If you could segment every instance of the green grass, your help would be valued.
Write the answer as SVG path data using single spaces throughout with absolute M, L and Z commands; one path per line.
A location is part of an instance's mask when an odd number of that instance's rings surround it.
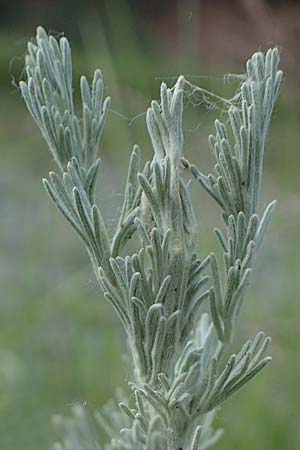
M 55 438 L 50 423 L 51 416 L 56 413 L 67 413 L 72 403 L 86 401 L 91 408 L 97 408 L 112 396 L 116 385 L 125 386 L 129 371 L 121 356 L 125 349 L 123 333 L 115 316 L 104 300 L 91 273 L 87 256 L 80 243 L 49 201 L 41 186 L 41 180 L 52 166 L 46 147 L 14 88 L 9 88 L 7 70 L 10 55 L 6 52 L 0 59 L 0 78 L 6 88 L 1 95 L 0 114 L 0 287 L 0 450 L 47 450 Z M 300 441 L 299 379 L 300 304 L 298 298 L 300 290 L 300 261 L 299 224 L 300 218 L 299 183 L 300 97 L 286 84 L 275 113 L 267 149 L 263 200 L 277 198 L 279 203 L 270 232 L 261 253 L 252 287 L 247 296 L 238 331 L 237 343 L 254 335 L 257 330 L 264 330 L 273 337 L 272 353 L 274 362 L 238 395 L 227 402 L 218 415 L 218 422 L 226 431 L 216 448 L 222 450 L 298 450 Z M 232 68 L 206 69 L 182 58 L 170 63 L 158 48 L 145 50 L 136 44 L 136 38 L 128 35 L 129 44 L 117 48 L 118 34 L 114 36 L 115 44 L 97 46 L 100 32 L 90 33 L 82 25 L 82 40 L 84 47 L 75 51 L 76 75 L 87 66 L 90 71 L 99 65 L 103 68 L 107 89 L 113 98 L 113 109 L 130 118 L 144 111 L 153 95 L 157 98 L 159 82 L 154 76 L 171 76 L 178 73 L 212 73 L 203 83 L 205 87 L 228 91 L 214 76 Z M 99 199 L 111 228 L 116 222 L 128 157 L 133 143 L 140 143 L 146 160 L 151 151 L 144 124 L 144 116 L 138 117 L 132 124 L 114 112 L 110 112 L 102 144 L 103 168 L 98 185 Z M 201 107 L 193 111 L 188 108 L 186 112 L 192 122 L 185 124 L 186 154 L 206 170 L 211 164 L 206 136 L 210 132 L 213 116 Z M 200 187 L 194 185 L 199 221 L 199 251 L 204 256 L 216 243 L 211 229 L 220 223 L 218 212 Z M 20 42 L 11 37 L 9 42 Z

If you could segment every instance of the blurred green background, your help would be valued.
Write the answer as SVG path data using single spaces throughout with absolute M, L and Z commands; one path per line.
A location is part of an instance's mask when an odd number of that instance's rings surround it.
M 17 2 L 1 2 L 0 35 L 0 331 L 0 450 L 47 450 L 55 438 L 51 425 L 51 416 L 56 413 L 67 414 L 72 404 L 85 401 L 91 409 L 99 407 L 112 396 L 116 385 L 125 386 L 129 373 L 122 354 L 125 350 L 123 333 L 110 307 L 105 303 L 92 275 L 87 256 L 81 244 L 51 203 L 42 188 L 41 179 L 54 167 L 45 144 L 22 103 L 16 84 L 22 78 L 23 62 L 27 41 L 40 23 L 57 35 L 64 31 L 72 43 L 76 86 L 81 73 L 91 74 L 96 67 L 103 68 L 106 91 L 112 98 L 112 106 L 102 141 L 101 152 L 103 168 L 96 192 L 110 228 L 117 222 L 129 154 L 134 143 L 141 144 L 144 160 L 151 155 L 151 146 L 146 132 L 144 112 L 152 98 L 158 98 L 160 81 L 164 79 L 171 85 L 181 72 L 195 83 L 229 96 L 237 86 L 224 81 L 223 73 L 242 72 L 245 59 L 254 51 L 276 45 L 281 48 L 283 68 L 286 75 L 280 98 L 275 111 L 267 144 L 262 205 L 275 197 L 279 202 L 270 231 L 257 262 L 253 284 L 246 297 L 235 346 L 261 329 L 272 336 L 273 364 L 226 404 L 218 415 L 218 424 L 225 428 L 225 434 L 215 448 L 221 450 L 298 450 L 300 446 L 300 301 L 300 245 L 299 237 L 300 209 L 299 176 L 300 154 L 300 65 L 299 61 L 300 27 L 300 6 L 298 1 L 231 0 L 143 1 L 77 1 L 26 0 Z M 185 153 L 206 172 L 213 165 L 206 140 L 216 115 L 201 104 L 192 103 L 185 106 Z M 199 252 L 202 257 L 217 245 L 211 228 L 220 224 L 219 212 L 198 185 L 193 190 L 199 223 Z

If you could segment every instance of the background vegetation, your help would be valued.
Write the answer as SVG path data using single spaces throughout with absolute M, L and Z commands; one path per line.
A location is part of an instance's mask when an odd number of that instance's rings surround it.
M 273 364 L 240 394 L 227 402 L 217 420 L 227 431 L 216 448 L 222 450 L 298 450 L 300 443 L 299 347 L 300 337 L 300 310 L 299 301 L 300 281 L 300 243 L 299 239 L 300 205 L 299 179 L 300 145 L 299 34 L 295 19 L 300 14 L 297 2 L 227 1 L 129 2 L 119 0 L 108 2 L 20 2 L 19 13 L 11 2 L 4 3 L 0 33 L 0 152 L 0 450 L 47 450 L 55 437 L 49 420 L 54 413 L 67 413 L 72 403 L 85 402 L 93 409 L 100 406 L 111 397 L 116 385 L 122 386 L 129 375 L 125 360 L 119 357 L 124 350 L 123 335 L 115 316 L 100 294 L 90 270 L 88 259 L 78 241 L 53 207 L 42 188 L 40 180 L 52 167 L 45 145 L 21 101 L 15 82 L 22 78 L 23 57 L 27 40 L 39 23 L 53 30 L 65 31 L 73 44 L 76 84 L 80 74 L 101 66 L 106 83 L 106 91 L 113 100 L 102 142 L 103 171 L 98 184 L 98 193 L 111 227 L 116 222 L 128 157 L 133 143 L 139 143 L 146 157 L 151 150 L 143 114 L 152 98 L 157 98 L 161 77 L 171 84 L 177 74 L 183 73 L 197 84 L 227 95 L 234 91 L 234 84 L 225 83 L 222 74 L 242 70 L 243 61 L 255 50 L 278 44 L 282 48 L 283 67 L 287 75 L 272 123 L 266 156 L 264 199 L 278 198 L 279 203 L 269 235 L 261 252 L 252 286 L 247 296 L 237 338 L 243 341 L 261 328 L 273 337 Z M 186 154 L 205 170 L 212 165 L 207 143 L 215 113 L 195 99 L 186 103 L 185 142 Z M 221 222 L 210 199 L 195 185 L 194 190 L 199 222 L 199 249 L 203 257 L 216 242 L 211 228 Z

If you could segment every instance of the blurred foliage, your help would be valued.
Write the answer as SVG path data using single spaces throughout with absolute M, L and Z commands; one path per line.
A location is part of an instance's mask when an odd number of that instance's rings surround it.
M 0 144 L 1 150 L 0 183 L 0 448 L 7 450 L 47 450 L 54 438 L 50 420 L 54 413 L 67 413 L 71 405 L 77 402 L 87 402 L 91 409 L 97 408 L 112 396 L 116 385 L 124 386 L 129 374 L 127 361 L 120 356 L 125 350 L 124 336 L 113 313 L 102 297 L 91 273 L 88 260 L 77 240 L 50 203 L 39 181 L 52 167 L 46 146 L 25 110 L 12 77 L 17 81 L 22 77 L 22 57 L 30 30 L 25 26 L 15 31 L 6 29 L 0 33 Z M 299 347 L 300 335 L 300 308 L 298 299 L 300 288 L 300 242 L 298 238 L 300 218 L 300 195 L 299 191 L 300 93 L 286 80 L 271 127 L 266 157 L 264 199 L 278 198 L 279 204 L 269 236 L 264 246 L 251 292 L 246 301 L 237 340 L 241 342 L 262 328 L 273 337 L 274 364 L 223 408 L 217 419 L 226 431 L 216 449 L 224 450 L 299 449 L 300 433 L 298 425 L 300 418 L 298 386 L 300 371 Z M 106 88 L 113 101 L 101 149 L 103 164 L 102 176 L 98 184 L 98 195 L 110 224 L 115 223 L 129 154 L 133 143 L 139 143 L 146 157 L 151 150 L 145 127 L 144 113 L 151 99 L 157 98 L 161 76 L 171 85 L 175 75 L 182 74 L 198 76 L 192 82 L 229 96 L 234 88 L 219 77 L 221 73 L 239 71 L 242 67 L 212 67 L 192 56 L 194 50 L 182 43 L 181 50 L 166 48 L 160 39 L 161 31 L 139 29 L 129 9 L 108 9 L 105 22 L 96 14 L 84 15 L 68 35 L 74 42 L 75 84 L 78 84 L 79 74 L 100 66 L 103 70 Z M 207 141 L 215 113 L 200 104 L 186 102 L 185 142 L 186 154 L 205 170 L 211 165 Z M 216 243 L 211 227 L 220 223 L 218 212 L 205 194 L 194 185 L 195 200 L 206 211 L 205 218 L 199 214 L 199 249 L 201 256 Z

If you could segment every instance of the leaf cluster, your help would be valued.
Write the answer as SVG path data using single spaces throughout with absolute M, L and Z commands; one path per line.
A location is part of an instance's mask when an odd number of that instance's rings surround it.
M 130 397 L 120 402 L 118 412 L 113 406 L 96 415 L 95 421 L 108 433 L 110 441 L 104 448 L 108 450 L 203 450 L 213 446 L 221 434 L 220 430 L 214 431 L 211 425 L 217 408 L 250 380 L 272 360 L 264 355 L 270 339 L 260 332 L 251 340 L 247 341 L 237 353 L 228 357 L 228 349 L 235 330 L 245 291 L 248 286 L 255 256 L 265 234 L 276 202 L 271 202 L 261 215 L 259 202 L 265 143 L 270 120 L 282 77 L 277 49 L 270 50 L 265 54 L 257 53 L 247 62 L 246 73 L 234 102 L 227 101 L 227 121 L 215 121 L 215 135 L 208 137 L 216 161 L 214 174 L 205 175 L 183 156 L 182 113 L 186 81 L 182 75 L 171 90 L 162 82 L 159 102 L 153 101 L 147 112 L 147 126 L 153 149 L 153 159 L 142 166 L 139 147 L 135 146 L 131 155 L 120 217 L 115 231 L 109 230 L 95 197 L 97 175 L 99 170 L 98 149 L 101 135 L 109 109 L 109 97 L 104 100 L 102 74 L 96 69 L 90 86 L 85 76 L 81 77 L 80 86 L 82 107 L 80 118 L 75 112 L 73 95 L 71 49 L 65 37 L 58 41 L 38 27 L 36 42 L 29 42 L 26 63 L 27 80 L 19 84 L 27 107 L 45 139 L 61 173 L 50 172 L 49 179 L 43 181 L 46 190 L 57 207 L 79 235 L 86 248 L 104 296 L 113 306 L 125 330 L 133 365 Z M 223 261 L 219 261 L 214 253 L 200 259 L 196 250 L 197 224 L 190 195 L 189 183 L 184 176 L 186 172 L 196 178 L 222 209 L 223 229 L 215 229 L 223 255 Z M 97 439 L 93 436 L 84 411 L 80 408 L 74 412 L 73 417 L 61 422 L 65 438 L 59 450 L 101 449 Z M 126 245 L 135 234 L 135 248 L 131 253 Z

